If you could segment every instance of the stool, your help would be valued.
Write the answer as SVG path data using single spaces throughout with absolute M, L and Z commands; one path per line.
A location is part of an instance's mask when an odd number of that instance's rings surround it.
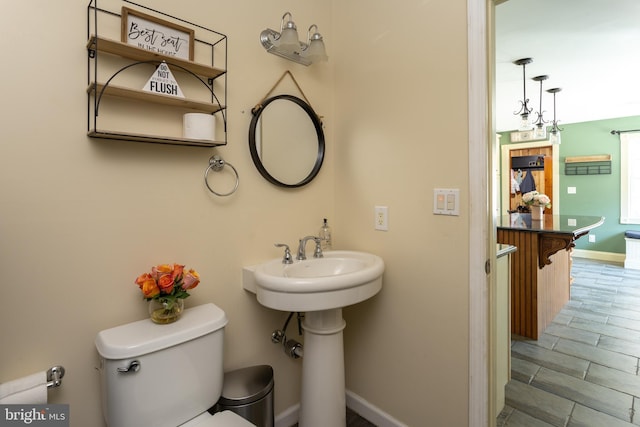
M 640 231 L 632 230 L 625 231 L 626 253 L 624 264 L 624 267 L 630 269 L 636 269 L 640 270 Z

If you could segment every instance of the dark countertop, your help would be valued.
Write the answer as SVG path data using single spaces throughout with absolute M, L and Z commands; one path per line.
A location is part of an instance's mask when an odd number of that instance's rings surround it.
M 532 221 L 531 214 L 525 213 L 512 213 L 514 214 L 504 215 L 498 219 L 497 228 L 499 229 L 538 232 L 550 233 L 571 234 L 575 236 L 580 236 L 603 224 L 605 219 L 604 217 L 592 216 L 566 215 L 544 215 L 544 221 Z

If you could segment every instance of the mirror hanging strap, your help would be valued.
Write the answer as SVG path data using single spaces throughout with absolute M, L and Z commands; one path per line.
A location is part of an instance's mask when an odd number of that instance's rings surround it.
M 252 109 L 252 113 L 254 113 L 262 108 L 264 101 L 269 98 L 272 93 L 285 77 L 285 76 L 289 75 L 295 85 L 306 102 L 311 106 L 311 104 L 307 98 L 304 92 L 293 75 L 289 70 L 286 70 L 278 80 L 272 87 L 259 103 Z M 317 117 L 321 118 L 320 116 Z

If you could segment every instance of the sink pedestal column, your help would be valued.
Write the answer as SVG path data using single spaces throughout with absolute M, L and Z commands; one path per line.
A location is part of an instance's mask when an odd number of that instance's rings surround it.
M 346 422 L 345 374 L 344 367 L 343 330 L 347 326 L 342 316 L 342 308 L 327 310 L 306 312 L 303 324 L 304 336 L 301 405 L 299 423 L 300 427 L 345 427 Z

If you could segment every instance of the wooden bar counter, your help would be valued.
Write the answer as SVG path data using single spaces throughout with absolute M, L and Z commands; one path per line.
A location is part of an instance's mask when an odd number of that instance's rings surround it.
M 542 221 L 532 221 L 530 214 L 514 213 L 499 218 L 497 230 L 497 242 L 517 246 L 517 251 L 511 257 L 511 333 L 537 340 L 565 304 L 569 301 L 570 289 L 571 249 L 575 246 L 574 241 L 600 225 L 604 222 L 604 218 L 595 216 L 555 215 L 545 215 Z

